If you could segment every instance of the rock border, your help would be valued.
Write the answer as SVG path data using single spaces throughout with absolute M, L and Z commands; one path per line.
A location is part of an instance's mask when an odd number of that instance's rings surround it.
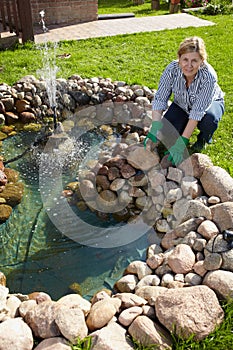
M 134 349 L 130 336 L 146 346 L 157 343 L 159 349 L 171 349 L 172 343 L 170 332 L 187 339 L 193 333 L 196 340 L 201 340 L 213 331 L 224 319 L 224 312 L 219 302 L 233 297 L 233 255 L 230 236 L 233 225 L 233 204 L 232 179 L 226 171 L 213 165 L 207 156 L 195 153 L 191 158 L 194 176 L 199 184 L 198 190 L 194 190 L 192 180 L 185 188 L 188 194 L 188 210 L 178 225 L 165 232 L 159 231 L 162 236 L 161 245 L 152 244 L 147 248 L 147 261 L 135 261 L 129 264 L 120 280 L 116 281 L 113 291 L 103 290 L 98 293 L 89 302 L 77 294 L 71 294 L 54 301 L 48 294 L 39 291 L 29 295 L 11 294 L 6 286 L 6 278 L 1 272 L 0 299 L 0 335 L 1 339 L 0 348 L 7 349 L 12 343 L 25 350 L 31 350 L 35 339 L 39 339 L 39 344 L 33 349 L 69 349 L 71 343 L 75 344 L 77 337 L 82 339 L 89 335 L 92 339 L 91 349 L 98 350 L 102 347 L 115 350 Z M 123 82 L 112 83 L 110 79 L 82 79 L 78 76 L 74 76 L 67 81 L 58 78 L 58 103 L 60 107 L 58 117 L 61 122 L 74 113 L 80 114 L 87 102 L 92 107 L 100 103 L 123 103 L 131 101 L 140 106 L 132 117 L 141 121 L 140 127 L 146 132 L 150 123 L 150 101 L 153 95 L 151 90 L 137 85 L 130 87 Z M 32 121 L 38 125 L 52 114 L 46 102 L 46 88 L 44 82 L 37 80 L 33 77 L 25 77 L 11 88 L 4 84 L 0 84 L 0 118 L 2 122 L 2 140 L 18 131 L 16 125 L 20 124 L 20 128 L 30 127 Z M 180 172 L 186 176 L 190 175 L 184 162 L 178 170 L 169 165 L 159 170 L 160 174 L 174 174 L 169 180 L 177 185 Z M 98 119 L 96 112 L 92 110 L 93 120 Z M 104 113 L 104 120 L 99 120 L 97 124 L 106 122 Z M 170 192 L 169 197 L 174 199 L 174 193 Z

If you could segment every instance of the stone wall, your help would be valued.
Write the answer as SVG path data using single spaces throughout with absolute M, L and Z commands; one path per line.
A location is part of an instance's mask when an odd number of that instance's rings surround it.
M 98 0 L 37 0 L 31 0 L 32 11 L 33 23 L 37 25 L 40 21 L 40 11 L 45 10 L 45 19 L 46 25 L 57 24 L 65 24 L 85 22 L 97 20 L 98 4 Z

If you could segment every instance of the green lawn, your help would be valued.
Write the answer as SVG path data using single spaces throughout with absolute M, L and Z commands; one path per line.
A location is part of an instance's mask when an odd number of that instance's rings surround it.
M 151 7 L 151 1 L 149 0 L 145 0 L 144 4 L 140 5 L 133 5 L 133 0 L 99 0 L 98 5 L 98 14 L 109 14 L 130 13 L 134 13 L 136 17 L 145 16 L 150 16 L 166 14 L 169 12 L 169 2 L 164 0 L 160 1 L 160 9 L 157 11 L 153 10 L 152 12 Z
M 70 53 L 71 57 L 65 60 L 57 58 L 56 63 L 59 68 L 57 76 L 65 78 L 77 73 L 83 77 L 109 77 L 113 80 L 123 80 L 130 84 L 139 84 L 146 85 L 151 88 L 156 88 L 161 74 L 166 65 L 175 58 L 178 45 L 186 36 L 199 35 L 205 40 L 209 57 L 209 61 L 215 68 L 218 74 L 220 84 L 225 93 L 226 111 L 218 129 L 214 136 L 214 142 L 204 152 L 209 155 L 215 164 L 224 168 L 233 176 L 233 140 L 232 136 L 233 124 L 232 118 L 233 108 L 233 92 L 232 88 L 233 46 L 233 27 L 232 14 L 227 15 L 203 16 L 203 18 L 213 21 L 216 25 L 207 27 L 178 29 L 118 36 L 75 41 L 68 41 L 59 43 L 56 54 Z M 38 75 L 38 70 L 42 68 L 42 59 L 41 48 L 28 44 L 12 50 L 0 52 L 0 82 L 12 84 L 22 77 L 28 74 Z

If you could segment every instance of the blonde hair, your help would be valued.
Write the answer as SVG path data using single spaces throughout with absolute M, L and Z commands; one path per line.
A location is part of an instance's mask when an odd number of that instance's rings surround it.
M 202 38 L 195 36 L 194 37 L 186 38 L 180 45 L 178 52 L 177 51 L 178 57 L 179 57 L 184 54 L 191 52 L 195 52 L 199 53 L 200 57 L 205 61 L 207 60 L 207 54 L 205 46 L 205 44 Z

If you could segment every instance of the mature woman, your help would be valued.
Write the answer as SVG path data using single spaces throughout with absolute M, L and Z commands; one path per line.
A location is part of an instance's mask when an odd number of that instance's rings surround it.
M 153 142 L 157 142 L 157 134 L 159 130 L 163 141 L 168 150 L 169 155 L 168 159 L 176 165 L 182 161 L 184 149 L 188 144 L 190 138 L 196 127 L 200 130 L 195 143 L 192 147 L 194 151 L 199 151 L 208 143 L 212 143 L 212 137 L 224 112 L 224 95 L 217 81 L 217 74 L 211 65 L 207 63 L 207 54 L 204 42 L 200 37 L 191 37 L 184 40 L 180 45 L 178 52 L 178 59 L 171 62 L 165 69 L 161 76 L 157 92 L 156 91 L 152 105 L 152 126 L 144 142 L 145 148 L 149 139 Z M 173 93 L 173 103 L 168 107 L 168 101 Z M 165 115 L 162 114 L 166 110 Z

